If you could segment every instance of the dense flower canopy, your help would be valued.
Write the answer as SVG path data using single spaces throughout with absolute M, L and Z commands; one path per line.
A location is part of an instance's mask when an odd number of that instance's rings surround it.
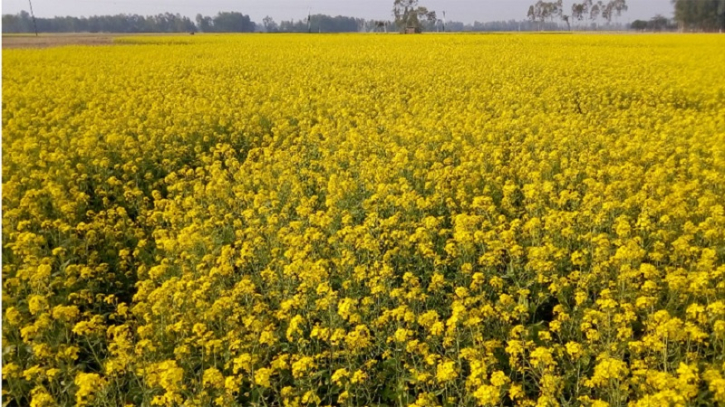
M 3 51 L 2 164 L 3 399 L 14 405 L 135 405 L 304 406 L 683 405 L 725 403 L 725 80 L 725 36 L 508 35 L 333 35 L 225 36 L 201 35 L 192 37 L 129 37 L 112 46 Z

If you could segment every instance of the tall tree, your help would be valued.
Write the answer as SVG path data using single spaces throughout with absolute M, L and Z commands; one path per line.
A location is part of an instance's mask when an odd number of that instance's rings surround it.
M 538 18 L 537 13 L 537 9 L 536 11 L 535 5 L 530 5 L 527 14 L 527 18 L 532 22 L 536 22 Z
M 422 21 L 432 22 L 436 22 L 436 15 L 435 11 L 429 11 L 426 7 L 420 6 L 418 0 L 394 0 L 393 11 L 396 25 L 402 30 L 409 28 L 413 28 L 418 32 L 422 31 Z
M 672 0 L 675 9 L 674 16 L 681 30 L 692 31 L 720 31 L 725 30 L 725 0 Z
M 207 16 L 202 16 L 201 14 L 197 14 L 196 19 L 196 24 L 198 29 L 202 32 L 211 32 L 212 30 L 213 23 L 212 22 L 212 18 Z
M 600 0 L 595 4 L 591 5 L 590 9 L 590 20 L 595 24 L 601 14 L 602 10 L 604 6 L 603 2 Z
M 278 30 L 278 26 L 277 24 L 271 16 L 265 16 L 263 20 L 263 24 L 265 31 L 269 33 L 272 32 L 277 32 Z
M 622 12 L 627 11 L 628 9 L 628 4 L 627 6 L 626 0 L 613 0 L 610 2 L 614 4 L 613 8 L 617 17 L 621 16 Z
M 628 7 L 625 0 L 611 0 L 605 5 L 600 6 L 601 14 L 603 19 L 607 21 L 607 24 L 611 24 L 611 20 L 616 16 L 621 16 L 622 11 L 627 11 Z
M 565 22 L 567 26 L 567 30 L 571 32 L 570 16 L 562 14 L 561 15 L 561 19 Z
M 533 22 L 538 21 L 541 28 L 543 26 L 543 22 L 548 20 L 551 24 L 556 17 L 564 20 L 569 27 L 569 17 L 563 15 L 563 0 L 559 0 L 552 2 L 547 2 L 540 0 L 533 5 L 529 7 L 527 15 L 528 19 Z
M 574 21 L 581 22 L 584 18 L 585 11 L 584 10 L 585 5 L 583 3 L 581 4 L 574 3 L 572 6 L 571 16 Z

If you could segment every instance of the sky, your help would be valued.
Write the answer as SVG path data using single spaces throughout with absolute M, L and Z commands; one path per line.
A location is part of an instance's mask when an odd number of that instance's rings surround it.
M 182 14 L 193 18 L 196 14 L 213 15 L 221 11 L 237 11 L 249 15 L 253 21 L 260 22 L 267 14 L 278 22 L 284 20 L 301 19 L 307 15 L 309 9 L 314 14 L 340 15 L 370 19 L 391 19 L 392 0 L 206 0 L 202 1 L 196 0 L 31 0 L 36 17 L 105 15 L 112 14 L 137 14 L 148 15 L 168 12 Z M 536 0 L 420 0 L 420 5 L 425 6 L 442 16 L 441 11 L 446 11 L 447 20 L 468 23 L 475 21 L 516 20 L 525 19 L 528 8 Z M 670 0 L 628 0 L 629 11 L 625 12 L 619 21 L 627 22 L 639 19 L 648 19 L 658 13 L 671 18 L 673 9 Z M 29 0 L 2 0 L 2 14 L 13 14 L 29 9 Z M 574 1 L 564 0 L 564 10 L 569 11 Z

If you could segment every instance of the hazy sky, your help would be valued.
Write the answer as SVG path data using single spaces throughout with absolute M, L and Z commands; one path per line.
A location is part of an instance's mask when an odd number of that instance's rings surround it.
M 32 0 L 36 17 L 51 17 L 59 15 L 83 16 L 109 14 L 130 13 L 147 15 L 165 12 L 179 13 L 193 18 L 198 13 L 213 15 L 220 11 L 238 11 L 249 15 L 255 21 L 260 22 L 267 15 L 272 16 L 276 21 L 305 18 L 308 8 L 314 13 L 359 17 L 370 19 L 391 19 L 392 0 L 226 0 Z M 536 0 L 421 0 L 420 4 L 438 12 L 445 10 L 448 20 L 467 22 L 517 19 L 525 19 L 528 6 Z M 620 19 L 623 23 L 637 19 L 648 19 L 658 13 L 669 17 L 673 14 L 670 0 L 628 0 L 629 10 Z M 22 10 L 28 10 L 28 0 L 2 0 L 2 13 L 16 13 Z M 565 10 L 570 11 L 572 0 L 564 0 Z

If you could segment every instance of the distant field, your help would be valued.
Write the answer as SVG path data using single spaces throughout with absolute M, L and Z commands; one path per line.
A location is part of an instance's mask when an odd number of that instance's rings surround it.
M 45 48 L 72 45 L 105 45 L 113 43 L 116 38 L 122 37 L 126 38 L 143 37 L 150 37 L 177 36 L 180 34 L 166 34 L 154 33 L 146 34 L 110 33 L 66 33 L 54 34 L 42 33 L 37 36 L 33 34 L 4 34 L 2 37 L 2 49 L 25 48 Z
M 10 35 L 2 35 L 2 49 L 17 48 L 43 48 L 70 45 L 103 45 L 112 43 L 114 37 L 119 36 L 116 34 L 72 34 L 40 34 L 37 38 L 34 34 Z
M 414 407 L 535 406 L 632 407 L 725 405 L 725 80 L 725 35 L 229 35 L 125 36 L 103 35 L 3 36 L 3 45 L 49 48 L 2 51 L 2 400 L 6 406 L 379 406 Z M 71 44 L 106 44 L 112 42 L 134 46 L 52 47 Z
M 73 45 L 104 45 L 113 43 L 116 38 L 126 38 L 120 42 L 129 43 L 133 43 L 134 41 L 129 39 L 135 37 L 164 37 L 184 36 L 184 34 L 162 34 L 158 33 L 144 34 L 110 33 L 62 33 L 56 34 L 42 33 L 37 36 L 33 34 L 3 34 L 2 39 L 2 49 L 27 48 L 43 48 Z M 450 34 L 469 35 L 553 35 L 574 34 L 570 32 L 549 32 L 543 33 L 535 32 L 520 34 L 508 32 L 493 32 L 489 33 L 452 33 Z M 202 37 L 217 36 L 220 34 L 201 34 Z M 608 33 L 597 32 L 587 34 L 595 34 L 604 35 Z

